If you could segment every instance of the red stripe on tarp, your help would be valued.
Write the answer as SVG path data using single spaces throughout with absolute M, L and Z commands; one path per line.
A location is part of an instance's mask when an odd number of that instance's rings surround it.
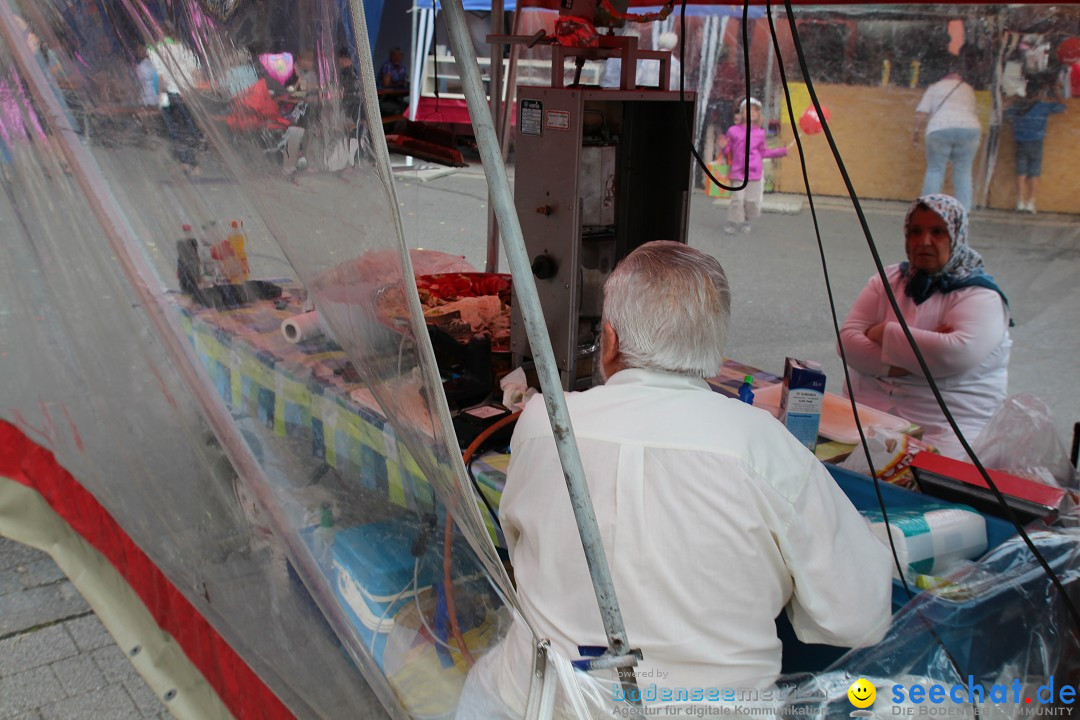
M 38 492 L 75 532 L 106 557 L 142 600 L 160 627 L 175 639 L 191 662 L 202 674 L 234 716 L 241 719 L 275 720 L 295 717 L 281 701 L 132 540 L 102 505 L 57 461 L 52 453 L 29 439 L 19 428 L 0 419 L 0 474 Z

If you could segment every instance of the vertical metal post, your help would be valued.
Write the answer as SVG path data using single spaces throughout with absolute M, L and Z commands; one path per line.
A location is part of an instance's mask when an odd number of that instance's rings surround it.
M 507 158 L 510 139 L 510 118 L 513 114 L 516 95 L 516 86 L 517 64 L 520 54 L 521 44 L 513 44 L 510 48 L 510 56 L 505 80 L 506 90 L 503 106 L 503 110 L 499 118 L 499 125 L 498 130 L 501 149 L 501 157 L 504 164 Z M 519 35 L 521 11 L 515 9 L 512 35 Z M 494 242 L 498 242 L 497 236 Z
M 501 119 L 507 111 L 503 103 L 503 66 L 502 62 L 503 44 L 492 42 L 489 46 L 489 75 L 490 79 L 489 90 L 489 101 L 491 116 L 497 127 L 501 130 L 503 126 Z M 494 204 L 492 194 L 489 190 L 488 205 L 488 238 L 485 271 L 490 273 L 498 271 L 499 247 L 499 225 L 493 208 Z M 490 19 L 492 35 L 504 35 L 504 0 L 493 0 Z M 501 146 L 502 137 L 500 133 L 499 138 Z
M 767 58 L 765 68 L 765 83 L 762 100 L 762 118 L 766 135 L 768 138 L 769 122 L 773 115 L 774 68 L 777 59 L 773 43 L 769 42 L 767 50 Z
M 497 218 L 501 229 L 506 256 L 513 276 L 516 297 L 526 328 L 583 547 L 608 641 L 609 652 L 613 655 L 626 655 L 630 650 L 609 567 L 600 537 L 550 340 L 531 269 L 491 116 L 485 103 L 484 89 L 467 29 L 461 0 L 444 0 L 443 7 L 446 13 L 450 39 L 460 72 L 467 104 Z M 625 684 L 636 685 L 632 674 L 620 672 Z M 629 659 L 623 666 L 627 671 L 636 663 Z
M 406 111 L 406 117 L 410 120 L 415 120 L 415 111 L 416 101 L 422 91 L 423 75 L 422 63 L 418 62 L 418 50 L 420 46 L 419 23 L 419 10 L 416 0 L 412 0 L 410 15 L 411 32 L 410 36 L 411 42 L 410 73 L 410 86 L 409 105 Z

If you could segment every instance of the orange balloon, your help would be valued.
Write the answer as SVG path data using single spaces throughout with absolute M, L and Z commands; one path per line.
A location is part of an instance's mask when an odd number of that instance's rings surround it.
M 806 134 L 812 135 L 821 133 L 823 129 L 821 120 L 814 106 L 810 104 L 802 114 L 798 121 L 800 129 Z M 825 120 L 827 123 L 831 118 L 831 114 L 826 106 L 822 106 Z

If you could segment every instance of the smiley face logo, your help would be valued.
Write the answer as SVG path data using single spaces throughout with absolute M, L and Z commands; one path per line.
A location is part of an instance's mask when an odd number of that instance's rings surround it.
M 873 704 L 876 698 L 876 687 L 863 678 L 860 678 L 849 687 L 848 692 L 848 697 L 851 704 L 858 708 L 866 708 Z

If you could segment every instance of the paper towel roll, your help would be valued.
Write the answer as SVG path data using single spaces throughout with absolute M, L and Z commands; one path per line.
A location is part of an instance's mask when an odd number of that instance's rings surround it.
M 323 326 L 317 311 L 311 311 L 288 319 L 282 322 L 281 330 L 285 340 L 291 344 L 296 344 L 316 339 L 325 334 Z
M 976 558 L 986 551 L 988 545 L 985 520 L 979 513 L 964 507 L 930 509 L 925 511 L 902 510 L 891 512 L 889 516 L 891 533 L 901 565 L 909 570 L 911 574 L 937 575 L 947 573 L 952 565 L 962 560 Z M 872 528 L 876 535 L 887 543 L 888 539 L 883 522 L 872 522 Z M 893 573 L 897 577 L 895 567 Z

